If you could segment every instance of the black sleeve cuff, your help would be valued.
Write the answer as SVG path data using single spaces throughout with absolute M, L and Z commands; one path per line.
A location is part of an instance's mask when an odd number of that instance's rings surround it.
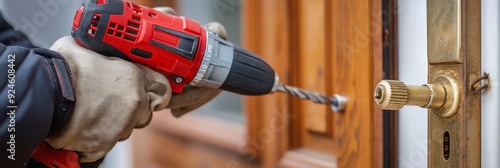
M 53 116 L 49 133 L 47 137 L 53 136 L 63 128 L 72 115 L 75 102 L 75 96 L 74 94 L 71 76 L 70 69 L 67 64 L 63 57 L 56 52 L 48 49 L 37 48 L 32 50 L 39 55 L 45 57 L 47 62 L 50 67 L 52 75 L 54 78 L 53 80 L 56 87 L 55 89 L 56 93 L 56 99 L 55 110 Z

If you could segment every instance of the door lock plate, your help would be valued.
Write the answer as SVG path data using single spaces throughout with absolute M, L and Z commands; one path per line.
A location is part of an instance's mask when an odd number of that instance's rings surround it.
M 427 4 L 428 44 L 428 52 L 433 54 L 432 56 L 428 56 L 428 64 L 449 63 L 462 63 L 462 54 L 460 53 L 461 43 L 461 34 L 462 30 L 461 23 L 461 0 L 427 0 Z
M 455 112 L 451 113 L 444 110 L 429 110 L 428 115 L 428 167 L 448 167 L 452 168 L 459 167 L 480 167 L 480 95 L 470 90 L 469 84 L 475 77 L 480 76 L 481 67 L 481 37 L 480 0 L 427 0 L 428 60 L 429 67 L 428 72 L 428 79 L 429 83 L 438 81 L 448 83 L 442 76 L 447 76 L 451 78 L 456 79 L 456 83 L 451 83 L 454 87 L 445 88 L 448 97 L 450 92 L 454 92 L 459 95 L 455 101 L 458 101 Z

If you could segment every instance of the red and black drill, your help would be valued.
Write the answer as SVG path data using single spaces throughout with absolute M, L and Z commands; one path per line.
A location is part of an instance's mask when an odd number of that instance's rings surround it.
M 153 9 L 130 2 L 119 0 L 88 0 L 78 10 L 75 16 L 72 29 L 72 35 L 79 44 L 84 47 L 104 55 L 117 57 L 147 66 L 165 75 L 168 79 L 174 93 L 181 93 L 185 84 L 197 87 L 211 87 L 246 95 L 258 95 L 267 94 L 276 89 L 278 83 L 276 74 L 270 66 L 255 54 L 220 38 L 214 33 L 206 29 L 197 22 L 185 17 L 179 17 L 160 12 Z

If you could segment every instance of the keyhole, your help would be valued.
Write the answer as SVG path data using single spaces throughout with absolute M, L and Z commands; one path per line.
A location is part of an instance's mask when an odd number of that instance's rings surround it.
M 382 102 L 383 100 L 383 96 L 384 92 L 383 94 L 384 90 L 383 87 L 380 86 L 375 89 L 375 93 L 374 98 L 377 100 L 375 101 Z
M 447 160 L 449 159 L 450 151 L 450 136 L 448 131 L 447 130 L 444 134 L 443 139 L 443 149 L 444 159 Z

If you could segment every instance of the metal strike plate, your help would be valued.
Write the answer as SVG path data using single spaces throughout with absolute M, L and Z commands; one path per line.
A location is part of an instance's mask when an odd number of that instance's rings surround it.
M 429 0 L 427 3 L 427 11 L 428 46 L 428 64 L 449 63 L 462 63 L 462 55 L 460 51 L 461 44 L 461 34 L 463 29 L 461 27 L 461 0 Z
M 480 136 L 481 96 L 472 92 L 469 84 L 481 74 L 481 0 L 427 0 L 428 66 L 428 82 L 434 81 L 443 83 L 447 83 L 439 78 L 445 75 L 457 80 L 454 84 L 458 89 L 445 88 L 446 92 L 458 92 L 459 96 L 456 112 L 433 110 L 428 110 L 428 167 L 447 168 L 476 167 L 480 167 L 480 155 L 481 143 Z

